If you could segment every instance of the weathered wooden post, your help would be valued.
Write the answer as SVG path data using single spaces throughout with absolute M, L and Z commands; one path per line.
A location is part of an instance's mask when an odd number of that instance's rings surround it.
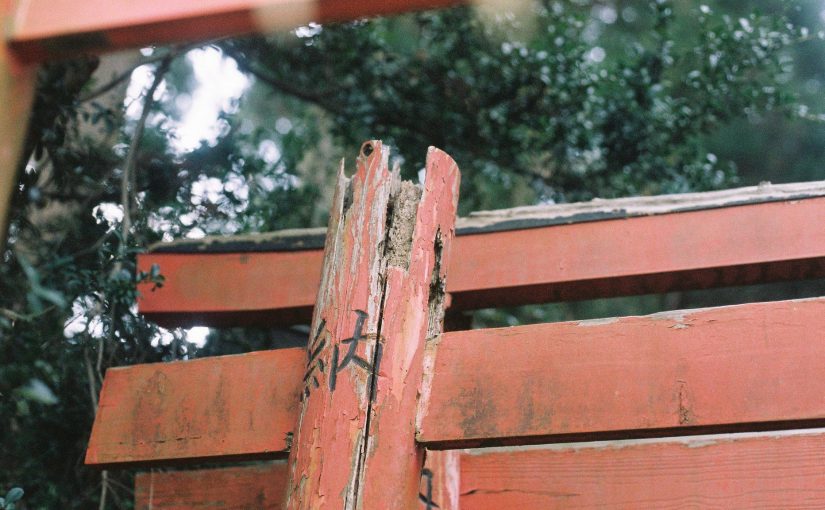
M 398 172 L 388 171 L 389 150 L 378 141 L 364 143 L 354 177 L 348 179 L 340 172 L 326 239 L 322 277 L 312 324 L 302 396 L 302 407 L 290 456 L 286 508 L 412 508 L 419 505 L 419 482 L 423 465 L 423 450 L 415 445 L 418 396 L 427 392 L 423 363 L 426 339 L 439 334 L 443 320 L 445 268 L 453 235 L 460 174 L 452 158 L 431 147 L 426 162 L 426 180 L 423 190 L 411 182 L 401 182 Z

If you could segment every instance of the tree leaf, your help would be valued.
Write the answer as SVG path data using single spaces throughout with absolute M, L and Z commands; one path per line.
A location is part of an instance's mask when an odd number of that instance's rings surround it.
M 58 403 L 59 400 L 52 390 L 42 381 L 36 378 L 32 378 L 27 385 L 19 389 L 18 393 L 26 399 L 47 405 L 52 405 Z

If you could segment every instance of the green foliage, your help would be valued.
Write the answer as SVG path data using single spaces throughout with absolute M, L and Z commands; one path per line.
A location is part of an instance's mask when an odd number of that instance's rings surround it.
M 7 492 L 5 497 L 0 497 L 0 509 L 5 510 L 13 510 L 16 508 L 16 504 L 23 498 L 24 494 L 24 490 L 18 487 L 14 487 Z
M 645 38 L 624 43 L 615 57 L 601 61 L 584 35 L 589 25 L 582 9 L 552 1 L 521 17 L 505 17 L 493 23 L 466 9 L 332 27 L 316 27 L 309 36 L 256 37 L 228 42 L 223 47 L 263 84 L 318 106 L 333 117 L 333 133 L 343 146 L 354 147 L 367 137 L 380 137 L 397 146 L 409 175 L 422 167 L 427 144 L 437 145 L 456 157 L 463 172 L 461 211 L 504 206 L 509 196 L 521 204 L 541 200 L 562 201 L 614 196 L 715 189 L 734 181 L 734 168 L 703 148 L 702 138 L 728 121 L 757 112 L 789 109 L 794 98 L 776 83 L 776 75 L 788 72 L 785 50 L 803 35 L 780 17 L 751 15 L 738 19 L 714 14 L 709 8 L 697 8 L 691 13 L 698 24 L 692 39 L 676 41 L 679 23 L 668 2 L 652 2 L 642 13 L 650 25 Z

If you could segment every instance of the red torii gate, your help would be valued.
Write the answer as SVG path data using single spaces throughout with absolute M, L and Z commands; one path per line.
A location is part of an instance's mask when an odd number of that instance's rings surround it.
M 146 291 L 139 305 L 171 325 L 198 322 L 217 324 L 289 324 L 306 317 L 303 286 L 320 288 L 308 349 L 287 349 L 182 362 L 109 369 L 86 459 L 92 466 L 155 465 L 276 458 L 290 452 L 291 462 L 139 475 L 136 482 L 137 508 L 205 508 L 218 503 L 239 508 L 277 508 L 291 494 L 290 507 L 420 508 L 634 508 L 683 502 L 739 508 L 824 502 L 821 468 L 825 434 L 801 430 L 825 424 L 825 383 L 820 376 L 825 304 L 823 299 L 761 303 L 634 317 L 443 333 L 425 316 L 438 313 L 441 275 L 452 298 L 466 309 L 494 305 L 495 294 L 512 304 L 825 277 L 825 183 L 768 186 L 718 192 L 521 208 L 463 217 L 450 257 L 449 213 L 455 206 L 455 168 L 445 154 L 431 151 L 424 194 L 419 200 L 412 187 L 392 184 L 379 141 L 370 143 L 354 178 L 352 200 L 340 183 L 325 243 L 324 270 L 320 272 L 318 231 L 172 243 L 140 257 L 142 268 L 158 263 L 168 278 L 162 290 Z M 461 452 L 459 448 L 552 444 L 540 449 Z M 377 321 L 365 305 L 340 303 L 343 298 L 383 304 Z M 415 246 L 422 267 L 400 245 Z M 388 249 L 390 237 L 404 242 Z
M 294 471 L 288 474 L 280 464 L 202 472 L 154 473 L 138 477 L 138 504 L 191 507 L 216 501 L 207 484 L 193 494 L 163 492 L 170 482 L 225 483 L 234 490 L 232 504 L 254 508 L 278 506 L 288 486 L 295 506 L 314 507 L 317 499 L 367 507 L 397 498 L 410 505 L 411 466 L 420 468 L 423 450 L 583 440 L 788 429 L 822 425 L 825 414 L 819 364 L 824 303 L 821 299 L 745 305 L 671 315 L 437 334 L 432 321 L 444 304 L 437 299 L 440 278 L 453 271 L 443 252 L 438 266 L 436 252 L 450 247 L 449 192 L 436 201 L 437 188 L 400 202 L 420 211 L 411 241 L 420 256 L 388 263 L 390 254 L 373 245 L 389 229 L 379 205 L 414 190 L 396 187 L 376 160 L 384 149 L 375 145 L 376 153 L 366 156 L 353 186 L 379 199 L 350 200 L 339 193 L 342 224 L 327 233 L 344 247 L 372 247 L 368 255 L 336 250 L 327 260 L 354 261 L 345 277 L 329 269 L 321 295 L 329 306 L 316 308 L 313 342 L 328 342 L 327 380 L 306 372 L 307 352 L 297 349 L 108 371 L 87 459 L 90 464 L 111 465 L 168 461 L 261 458 L 292 451 Z M 751 283 L 825 276 L 822 189 L 796 187 L 711 196 L 711 203 L 644 212 L 623 223 L 629 230 L 603 240 L 593 229 L 616 232 L 616 220 L 561 225 L 528 216 L 531 230 L 465 231 L 456 246 L 455 266 L 469 272 L 448 290 L 460 308 Z M 732 508 L 821 502 L 823 437 L 819 432 L 784 436 L 716 436 L 702 442 L 648 442 L 616 448 L 565 448 L 482 454 L 430 453 L 419 498 L 428 507 L 544 507 L 577 498 L 580 505 L 637 507 L 641 496 L 646 502 L 703 501 L 707 496 Z M 88 0 L 25 0 L 3 3 L 8 39 L 0 55 L 0 98 L 8 108 L 0 118 L 0 224 L 3 228 L 33 86 L 33 65 L 47 57 L 201 38 L 458 3 L 443 1 L 384 1 L 230 0 L 139 2 Z M 186 299 L 153 309 L 168 322 L 198 316 L 217 323 L 249 319 L 291 321 L 306 315 L 314 301 L 302 293 L 252 297 L 261 287 L 255 286 L 234 303 Z M 318 424 L 334 418 L 312 408 L 321 405 L 339 411 L 348 410 L 356 423 L 330 443 Z M 322 463 L 311 444 L 340 445 L 353 455 Z M 180 275 L 194 262 L 179 259 L 166 290 L 198 285 Z M 394 457 L 380 441 L 387 429 L 391 438 L 416 437 Z M 307 275 L 321 275 L 317 245 L 297 267 Z M 406 376 L 418 391 L 417 375 L 423 376 L 419 403 L 392 382 Z M 574 245 L 579 235 L 588 242 L 567 253 L 565 244 L 547 244 L 550 230 Z M 319 493 L 341 481 L 342 466 L 349 476 L 341 492 Z M 406 474 L 399 491 L 384 466 Z M 443 174 L 448 190 L 451 164 L 437 153 Z M 368 459 L 388 455 L 374 477 Z M 408 426 L 413 412 L 415 428 L 383 424 L 400 417 Z M 301 288 L 288 274 L 274 285 Z M 250 254 L 223 255 L 241 266 Z M 269 492 L 250 491 L 262 477 Z M 427 288 L 426 315 L 421 305 L 422 285 Z M 378 315 L 360 307 L 359 300 L 376 307 Z M 377 230 L 360 229 L 355 215 Z M 260 282 L 260 272 L 243 276 Z M 549 264 L 547 249 L 558 250 Z M 303 426 L 293 438 L 298 416 Z

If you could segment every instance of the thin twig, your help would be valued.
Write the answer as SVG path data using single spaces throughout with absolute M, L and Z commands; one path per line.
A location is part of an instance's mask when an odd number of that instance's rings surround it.
M 99 506 L 99 510 L 105 510 L 107 493 L 109 485 L 108 480 L 108 470 L 103 470 L 101 473 L 101 493 Z
M 174 48 L 157 55 L 153 55 L 135 64 L 102 86 L 78 98 L 76 102 L 81 103 L 87 102 L 107 93 L 120 84 L 130 79 L 133 72 L 138 68 L 145 65 L 150 65 L 162 61 L 167 58 L 176 56 L 196 48 L 214 44 L 215 41 L 204 42 L 202 41 L 178 46 Z
M 169 53 L 161 62 L 156 69 L 154 79 L 145 96 L 141 115 L 135 127 L 124 164 L 121 186 L 121 202 L 123 209 L 122 232 L 121 248 L 124 252 L 127 245 L 128 236 L 131 225 L 131 203 L 130 184 L 132 180 L 131 175 L 135 170 L 138 147 L 144 131 L 148 116 L 154 103 L 154 95 L 172 61 L 178 54 Z
M 88 353 L 88 349 L 84 347 L 84 359 L 87 373 L 88 383 L 88 387 L 91 401 L 93 405 L 93 411 L 96 415 L 98 405 L 97 394 L 97 386 L 92 364 L 91 360 Z

